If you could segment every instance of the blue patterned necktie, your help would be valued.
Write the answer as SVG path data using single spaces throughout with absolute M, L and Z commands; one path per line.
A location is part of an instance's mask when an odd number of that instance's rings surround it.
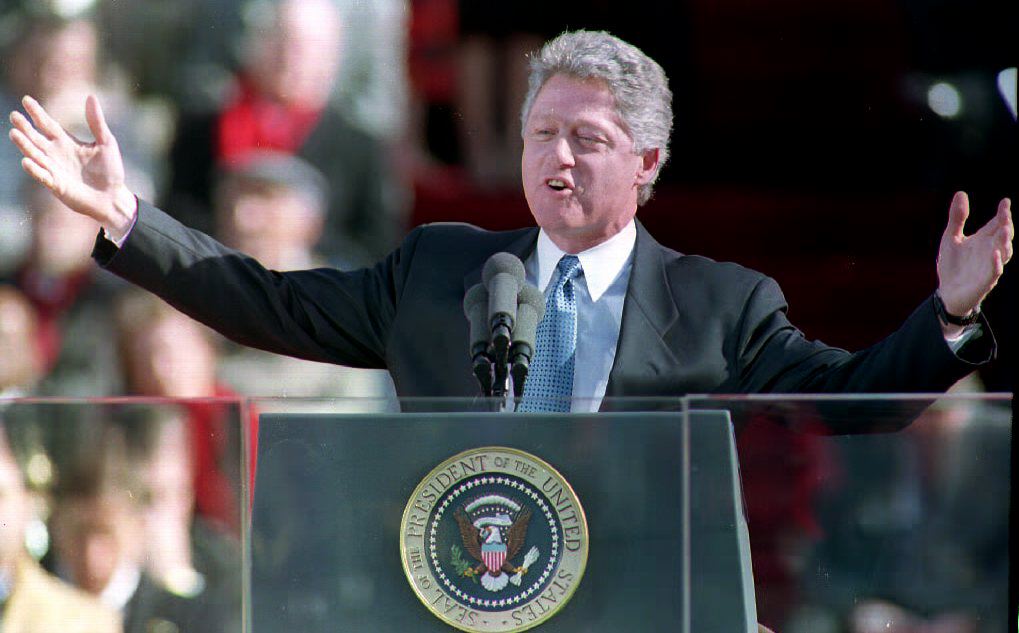
M 531 365 L 518 411 L 525 412 L 569 412 L 573 386 L 576 345 L 577 313 L 574 281 L 582 272 L 579 259 L 572 255 L 564 255 L 557 265 L 558 276 L 547 299 L 545 313 L 537 329 L 535 357 Z

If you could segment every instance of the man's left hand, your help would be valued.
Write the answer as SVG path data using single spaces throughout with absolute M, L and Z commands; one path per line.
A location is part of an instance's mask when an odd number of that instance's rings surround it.
M 1000 200 L 996 216 L 974 234 L 968 236 L 964 234 L 964 226 L 969 214 L 969 201 L 966 192 L 957 192 L 953 198 L 947 226 L 940 243 L 937 265 L 939 292 L 949 314 L 961 317 L 967 316 L 977 309 L 984 298 L 994 288 L 1013 252 L 1012 243 L 1014 232 L 1009 199 Z

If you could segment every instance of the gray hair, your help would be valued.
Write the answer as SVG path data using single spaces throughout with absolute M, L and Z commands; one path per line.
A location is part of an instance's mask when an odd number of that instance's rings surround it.
M 635 153 L 639 154 L 652 149 L 659 149 L 659 161 L 656 171 L 648 183 L 641 186 L 638 195 L 638 204 L 642 205 L 650 199 L 653 186 L 669 155 L 668 146 L 673 123 L 672 96 L 665 73 L 660 65 L 636 47 L 604 31 L 579 30 L 564 33 L 544 45 L 541 50 L 531 56 L 528 91 L 521 112 L 521 131 L 523 135 L 528 116 L 536 96 L 547 80 L 558 74 L 584 79 L 594 78 L 604 81 L 613 95 L 618 113 L 633 141 Z

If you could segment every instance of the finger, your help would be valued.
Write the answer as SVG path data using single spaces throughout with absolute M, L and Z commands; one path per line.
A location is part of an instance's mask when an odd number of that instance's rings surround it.
M 31 142 L 40 148 L 45 148 L 49 146 L 51 141 L 37 131 L 25 116 L 19 112 L 16 111 L 11 113 L 10 120 L 14 128 L 21 131 Z
M 999 203 L 997 216 L 1000 224 L 1003 228 L 1007 228 L 1010 240 L 1014 237 L 1014 226 L 1010 206 L 1010 199 L 1006 198 Z
M 22 103 L 38 130 L 49 139 L 55 139 L 63 132 L 63 128 L 55 121 L 35 99 L 29 96 L 25 96 L 22 100 Z
M 1012 237 L 1006 227 L 1002 227 L 998 235 L 998 247 L 1002 255 L 1003 262 L 1006 263 L 1012 258 L 1013 250 Z
M 953 197 L 949 212 L 949 218 L 945 233 L 946 235 L 956 239 L 961 239 L 963 236 L 963 230 L 969 214 L 969 201 L 966 192 L 959 191 Z
M 25 156 L 42 165 L 48 165 L 49 160 L 47 155 L 35 144 L 19 129 L 12 129 L 9 133 L 9 137 L 12 141 Z
M 94 95 L 89 95 L 86 100 L 85 109 L 86 117 L 88 124 L 96 143 L 101 144 L 106 144 L 111 137 L 112 139 L 112 134 L 107 124 L 100 104 L 98 98 Z
M 22 159 L 21 164 L 23 169 L 34 179 L 52 191 L 55 191 L 55 181 L 51 173 L 43 167 L 28 157 Z

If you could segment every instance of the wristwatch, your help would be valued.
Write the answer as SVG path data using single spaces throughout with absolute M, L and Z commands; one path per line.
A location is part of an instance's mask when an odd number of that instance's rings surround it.
M 979 305 L 966 316 L 962 317 L 954 315 L 949 313 L 940 294 L 941 293 L 935 292 L 934 297 L 934 306 L 937 316 L 943 323 L 960 326 L 970 326 L 978 320 L 980 313 Z

